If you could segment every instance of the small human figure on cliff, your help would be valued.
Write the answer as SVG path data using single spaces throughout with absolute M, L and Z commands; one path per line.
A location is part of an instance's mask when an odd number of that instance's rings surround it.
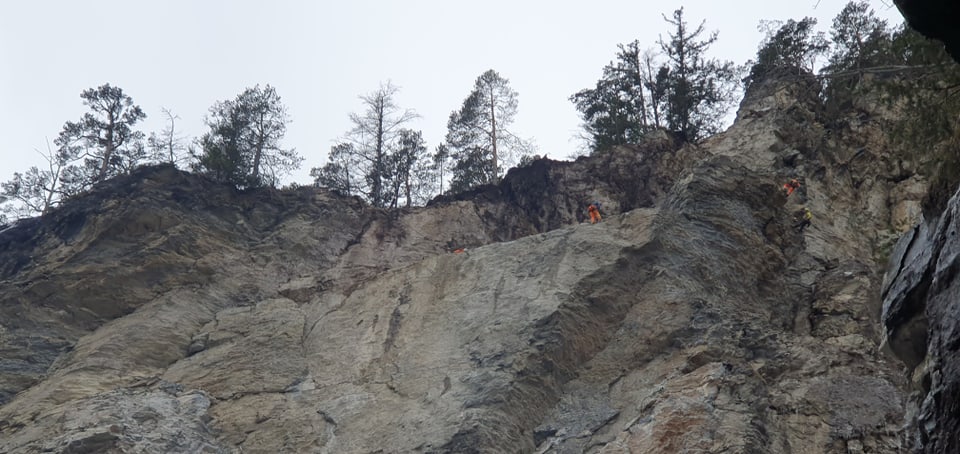
M 599 210 L 600 204 L 599 202 L 593 202 L 588 207 L 588 211 L 590 218 L 591 224 L 596 224 L 602 220 Z
M 783 189 L 786 193 L 786 196 L 789 197 L 794 191 L 800 187 L 800 182 L 795 178 L 788 182 L 783 185 Z
M 806 227 L 810 226 L 813 217 L 812 213 L 809 208 L 805 207 L 798 213 L 797 217 L 798 221 L 793 227 L 798 230 L 798 232 L 802 233 Z

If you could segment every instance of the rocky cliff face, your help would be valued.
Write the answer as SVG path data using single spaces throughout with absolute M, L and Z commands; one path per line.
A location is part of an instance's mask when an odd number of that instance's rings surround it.
M 910 411 L 908 417 L 909 430 L 916 434 L 916 452 L 947 454 L 960 452 L 960 353 L 960 309 L 957 273 L 958 256 L 957 225 L 960 215 L 960 196 L 955 192 L 943 212 L 921 222 L 899 240 L 894 250 L 884 282 L 883 321 L 888 345 L 907 366 L 907 375 L 911 381 Z M 941 40 L 954 59 L 960 63 L 960 32 L 955 25 L 958 9 L 957 3 L 943 0 L 894 0 L 909 25 L 928 37 Z
M 111 182 L 45 218 L 23 222 L 0 233 L 0 452 L 509 452 L 572 453 L 777 452 L 788 453 L 903 452 L 912 441 L 903 426 L 909 400 L 901 364 L 880 352 L 880 274 L 890 242 L 917 217 L 925 182 L 883 148 L 875 119 L 866 110 L 840 123 L 825 124 L 807 82 L 757 84 L 745 100 L 733 127 L 700 146 L 680 147 L 666 138 L 569 162 L 539 161 L 511 172 L 501 185 L 435 201 L 428 207 L 387 213 L 321 190 L 237 192 L 168 167 L 148 168 Z M 586 202 L 604 201 L 605 220 L 596 226 L 583 222 Z M 793 213 L 803 205 L 814 212 L 813 224 L 803 232 L 794 228 Z M 802 179 L 802 188 L 787 199 L 779 187 L 792 176 Z
M 957 410 L 960 405 L 960 317 L 960 283 L 957 278 L 958 250 L 956 220 L 960 214 L 960 199 L 955 195 L 942 215 L 933 219 L 925 220 L 901 239 L 894 251 L 884 291 L 883 319 L 891 348 L 909 367 L 915 403 L 920 405 L 910 415 L 911 425 L 918 433 L 918 446 L 922 452 L 939 453 L 960 453 L 960 416 Z

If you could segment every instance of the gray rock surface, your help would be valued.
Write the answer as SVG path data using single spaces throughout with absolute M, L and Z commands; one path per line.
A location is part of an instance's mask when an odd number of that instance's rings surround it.
M 898 366 L 880 351 L 879 291 L 886 248 L 921 191 L 922 179 L 904 179 L 883 144 L 878 124 L 825 125 L 819 118 L 819 102 L 801 82 L 758 85 L 747 97 L 732 128 L 699 146 L 680 146 L 666 137 L 568 162 L 542 160 L 511 172 L 501 184 L 434 201 L 427 207 L 386 213 L 319 189 L 238 192 L 168 167 L 143 169 L 114 181 L 43 219 L 24 223 L 0 234 L 0 452 L 537 452 L 570 453 L 779 452 L 783 453 L 900 452 L 911 442 L 903 428 L 907 385 Z M 585 203 L 603 201 L 605 220 L 596 226 L 583 222 Z M 792 214 L 804 204 L 816 214 L 812 226 L 799 233 Z M 802 178 L 803 187 L 788 199 L 779 188 L 790 177 Z
M 910 422 L 917 432 L 917 451 L 931 453 L 960 453 L 960 419 L 956 410 L 960 402 L 960 284 L 957 277 L 959 247 L 956 220 L 960 218 L 960 198 L 955 194 L 942 214 L 934 219 L 925 220 L 901 239 L 894 250 L 884 290 L 883 319 L 889 346 L 908 367 L 908 374 L 912 379 L 913 403 L 917 406 L 912 413 Z

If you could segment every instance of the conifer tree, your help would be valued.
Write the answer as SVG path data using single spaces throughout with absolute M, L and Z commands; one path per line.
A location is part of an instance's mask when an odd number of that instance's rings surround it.
M 59 150 L 70 150 L 77 153 L 68 160 L 83 159 L 83 167 L 73 167 L 65 170 L 64 175 L 65 183 L 70 193 L 78 193 L 93 184 L 120 173 L 130 170 L 146 158 L 146 153 L 143 146 L 143 133 L 134 129 L 135 125 L 147 116 L 121 88 L 105 84 L 99 87 L 85 90 L 80 94 L 84 104 L 91 109 L 78 122 L 67 122 L 55 142 Z
M 661 114 L 664 107 L 668 69 L 663 67 L 652 50 L 641 51 L 637 40 L 626 45 L 620 44 L 614 61 L 604 67 L 603 75 L 594 88 L 582 90 L 569 98 L 580 112 L 584 122 L 583 126 L 590 139 L 591 149 L 605 149 L 617 145 L 636 143 L 648 132 L 664 127 Z
M 390 207 L 397 208 L 401 202 L 407 207 L 417 204 L 424 204 L 432 194 L 430 167 L 430 157 L 427 151 L 427 147 L 421 132 L 408 129 L 402 129 L 397 137 L 396 151 L 392 154 L 391 183 L 393 190 L 390 200 Z
M 680 7 L 670 18 L 663 17 L 673 28 L 666 40 L 661 37 L 659 44 L 668 61 L 669 74 L 667 78 L 666 119 L 668 128 L 677 133 L 682 140 L 696 142 L 719 131 L 723 117 L 733 104 L 737 85 L 737 70 L 732 62 L 706 58 L 706 52 L 717 39 L 717 31 L 703 37 L 705 21 L 691 31 Z
M 811 17 L 806 17 L 798 22 L 792 19 L 785 22 L 769 22 L 767 34 L 758 51 L 756 60 L 753 64 L 747 79 L 749 83 L 756 82 L 773 73 L 791 73 L 796 74 L 813 72 L 817 59 L 828 50 L 829 44 L 824 33 L 815 31 L 817 20 Z
M 663 17 L 673 27 L 668 40 L 659 39 L 660 54 L 648 50 L 641 52 L 638 41 L 619 46 L 615 61 L 608 64 L 603 70 L 603 76 L 593 88 L 580 91 L 570 98 L 580 112 L 593 150 L 604 149 L 616 145 L 636 143 L 650 131 L 666 128 L 674 132 L 682 139 L 694 142 L 719 131 L 723 117 L 734 104 L 736 94 L 738 70 L 732 63 L 706 58 L 706 51 L 717 38 L 716 32 L 704 37 L 704 22 L 691 31 L 683 16 L 683 9 L 678 9 L 671 18 Z M 661 62 L 657 55 L 664 55 L 667 61 Z
M 882 59 L 888 50 L 889 36 L 887 22 L 877 17 L 867 1 L 850 1 L 833 20 L 830 31 L 831 51 L 827 72 L 834 72 L 839 70 L 864 68 L 878 63 L 878 59 Z
M 253 88 L 246 89 L 233 100 L 218 102 L 212 107 L 206 121 L 211 130 L 199 139 L 202 150 L 195 168 L 209 174 L 222 181 L 234 184 L 239 187 L 276 186 L 281 176 L 299 167 L 303 160 L 294 149 L 285 149 L 280 146 L 289 118 L 287 111 L 275 89 L 269 85 L 263 88 L 258 85 Z
M 388 81 L 372 93 L 360 97 L 366 110 L 361 113 L 354 113 L 349 116 L 354 127 L 345 135 L 345 141 L 353 146 L 348 150 L 353 153 L 351 159 L 356 169 L 352 176 L 356 179 L 351 181 L 352 191 L 362 196 L 376 207 L 391 207 L 392 198 L 390 181 L 393 163 L 392 155 L 398 138 L 403 126 L 418 117 L 415 111 L 408 109 L 401 109 L 395 101 L 399 88 Z
M 310 176 L 314 178 L 316 186 L 325 187 L 339 192 L 345 195 L 357 195 L 354 189 L 358 170 L 358 165 L 356 161 L 357 154 L 351 143 L 340 143 L 331 147 L 328 157 L 328 162 L 322 168 L 311 168 Z
M 433 164 L 431 168 L 436 175 L 438 180 L 437 186 L 439 195 L 444 194 L 444 178 L 450 165 L 450 152 L 446 144 L 441 143 L 441 144 L 437 146 L 432 157 Z
M 451 183 L 451 191 L 458 192 L 483 184 L 496 183 L 506 167 L 514 163 L 517 158 L 531 149 L 531 145 L 512 132 L 509 128 L 513 121 L 518 107 L 517 92 L 510 87 L 509 81 L 491 69 L 480 75 L 477 79 L 473 90 L 465 100 L 460 110 L 452 112 L 449 118 L 446 142 L 455 163 Z

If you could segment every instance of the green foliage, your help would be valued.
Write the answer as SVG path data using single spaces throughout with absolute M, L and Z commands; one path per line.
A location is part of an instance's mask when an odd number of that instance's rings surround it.
M 454 193 L 466 191 L 484 184 L 488 184 L 494 181 L 494 175 L 488 151 L 480 147 L 474 147 L 460 150 L 455 154 L 454 164 L 452 168 L 452 178 L 450 183 L 449 192 Z
M 8 217 L 15 219 L 46 213 L 61 203 L 64 199 L 82 192 L 98 182 L 121 173 L 128 172 L 148 158 L 143 143 L 143 133 L 132 128 L 147 115 L 120 88 L 105 84 L 99 87 L 85 90 L 80 94 L 84 104 L 90 109 L 78 122 L 66 122 L 55 142 L 58 148 L 41 154 L 47 162 L 46 168 L 32 167 L 23 172 L 16 172 L 11 180 L 0 184 L 3 199 L 2 210 Z
M 664 61 L 652 50 L 640 51 L 639 43 L 635 41 L 627 45 L 620 45 L 616 61 L 609 64 L 603 69 L 603 75 L 594 88 L 581 90 L 570 97 L 584 121 L 584 129 L 594 151 L 625 144 L 638 143 L 644 135 L 659 129 L 667 128 L 686 141 L 696 142 L 720 130 L 723 118 L 735 102 L 739 70 L 732 62 L 706 58 L 706 51 L 717 39 L 716 32 L 704 37 L 704 22 L 691 31 L 683 16 L 683 9 L 674 12 L 671 18 L 663 17 L 673 28 L 665 41 L 662 37 L 658 42 Z
M 424 203 L 432 196 L 433 184 L 432 164 L 420 132 L 402 128 L 405 124 L 418 116 L 413 110 L 399 108 L 394 99 L 399 89 L 388 82 L 372 93 L 360 97 L 365 107 L 362 113 L 349 115 L 354 127 L 346 134 L 346 141 L 331 148 L 328 163 L 323 167 L 310 170 L 316 185 L 330 188 L 345 194 L 361 196 L 374 206 L 385 208 L 395 208 L 403 204 L 407 206 Z
M 786 73 L 800 74 L 813 72 L 817 59 L 829 49 L 829 44 L 823 32 L 816 32 L 814 28 L 818 21 L 814 18 L 807 17 L 798 22 L 792 19 L 784 23 L 778 21 L 766 23 L 768 27 L 766 36 L 758 51 L 756 60 L 751 67 L 747 80 L 748 85 L 764 79 L 769 75 L 774 74 L 780 75 Z
M 912 30 L 902 30 L 894 40 L 894 46 L 905 50 L 904 56 L 916 66 L 907 80 L 909 91 L 897 86 L 887 89 L 899 95 L 905 114 L 889 131 L 892 141 L 902 149 L 913 150 L 912 158 L 924 163 L 923 170 L 930 178 L 930 186 L 922 205 L 924 213 L 928 216 L 937 215 L 946 207 L 946 203 L 960 185 L 960 129 L 957 122 L 960 117 L 960 68 L 943 49 L 939 42 L 928 40 Z
M 381 198 L 382 207 L 395 208 L 402 206 L 423 205 L 436 194 L 437 188 L 433 157 L 429 154 L 421 132 L 402 128 L 398 133 L 396 139 L 386 147 L 385 162 L 378 172 L 384 189 Z M 352 143 L 342 143 L 332 147 L 328 157 L 328 162 L 323 168 L 312 168 L 311 175 L 315 180 L 315 186 L 325 187 L 344 194 L 356 194 L 354 189 L 358 183 L 360 157 Z M 371 181 L 368 172 L 366 182 Z
M 594 88 L 581 90 L 570 97 L 584 120 L 584 128 L 590 139 L 590 148 L 595 149 L 606 149 L 618 145 L 636 143 L 648 132 L 663 127 L 661 116 L 666 96 L 666 83 L 669 69 L 661 65 L 652 50 L 641 51 L 637 40 L 626 45 L 620 44 L 616 59 L 603 68 L 603 75 Z
M 666 111 L 667 126 L 685 141 L 696 142 L 720 131 L 723 117 L 734 104 L 737 86 L 738 70 L 732 62 L 705 58 L 706 50 L 717 40 L 717 32 L 701 38 L 705 30 L 703 22 L 691 32 L 681 9 L 674 11 L 672 18 L 663 17 L 675 30 L 668 34 L 669 40 L 660 39 L 659 44 L 667 59 L 669 74 L 667 78 Z
M 875 76 L 884 72 L 884 67 L 897 64 L 900 58 L 891 51 L 891 33 L 885 21 L 877 17 L 866 1 L 850 1 L 833 20 L 830 32 L 830 44 L 828 64 L 820 71 L 825 77 L 824 93 L 828 115 L 833 116 L 852 109 L 865 98 L 874 98 L 876 93 Z M 866 77 L 869 83 L 862 83 Z
M 438 191 L 442 196 L 444 189 L 444 179 L 446 174 L 450 169 L 451 163 L 450 159 L 451 159 L 450 151 L 446 144 L 441 143 L 441 144 L 437 146 L 433 155 L 431 156 L 432 160 L 431 170 L 436 174 Z
M 889 38 L 887 22 L 877 17 L 866 1 L 850 1 L 833 20 L 830 32 L 831 44 L 831 53 L 827 70 L 831 72 L 841 70 L 868 67 L 881 63 L 887 56 Z
M 128 172 L 147 158 L 143 143 L 143 133 L 132 128 L 147 116 L 121 88 L 105 84 L 97 88 L 87 89 L 80 94 L 84 104 L 91 109 L 77 122 L 67 122 L 55 142 L 59 149 L 69 156 L 69 161 L 83 159 L 83 167 L 74 166 L 64 173 L 65 185 L 70 193 L 78 193 L 88 188 L 95 183 L 124 172 Z
M 533 147 L 509 130 L 517 111 L 517 93 L 509 85 L 509 81 L 493 70 L 489 70 L 478 76 L 473 90 L 465 100 L 460 110 L 452 112 L 449 118 L 446 143 L 450 150 L 451 157 L 454 163 L 450 191 L 462 191 L 482 184 L 495 183 L 508 166 L 514 163 L 517 157 L 525 153 Z
M 543 157 L 539 155 L 525 155 L 518 161 L 517 167 L 524 167 L 528 166 L 532 164 L 536 161 L 542 159 Z
M 353 129 L 347 134 L 347 138 L 355 145 L 362 180 L 354 186 L 374 206 L 385 207 L 390 205 L 389 183 L 392 151 L 390 147 L 395 144 L 400 130 L 408 122 L 419 116 L 410 109 L 401 110 L 394 100 L 400 88 L 393 85 L 389 81 L 374 92 L 360 98 L 367 109 L 361 114 L 351 114 L 350 118 L 354 125 Z
M 312 168 L 310 174 L 314 179 L 316 186 L 325 187 L 341 193 L 345 195 L 354 195 L 354 182 L 356 178 L 355 174 L 357 167 L 356 161 L 357 154 L 351 143 L 341 143 L 331 147 L 328 157 L 328 162 L 321 168 Z
M 389 207 L 397 208 L 402 200 L 408 208 L 414 204 L 423 205 L 436 193 L 433 183 L 431 158 L 421 132 L 407 129 L 403 129 L 399 133 L 396 150 L 391 157 L 390 172 L 392 192 L 389 202 Z
M 960 134 L 956 125 L 960 114 L 960 69 L 944 50 L 942 44 L 927 39 L 911 29 L 902 27 L 891 30 L 885 21 L 878 19 L 865 1 L 850 1 L 834 20 L 830 33 L 832 41 L 830 61 L 821 73 L 827 82 L 824 90 L 828 115 L 842 122 L 844 113 L 871 103 L 883 105 L 893 113 L 894 120 L 886 119 L 883 126 L 891 142 L 901 154 L 898 158 L 918 164 L 930 180 L 930 188 L 922 206 L 927 215 L 939 213 L 960 182 Z
M 281 176 L 299 167 L 303 160 L 293 149 L 282 149 L 280 144 L 289 120 L 287 112 L 274 88 L 268 85 L 264 89 L 258 85 L 244 91 L 233 100 L 217 102 L 211 109 L 206 121 L 210 129 L 199 141 L 202 149 L 194 169 L 208 174 L 221 181 L 233 184 L 240 188 L 277 185 Z
M 249 156 L 250 152 L 244 142 L 244 132 L 249 123 L 245 113 L 231 101 L 221 101 L 212 106 L 206 122 L 210 130 L 199 139 L 201 154 L 197 159 L 195 170 L 208 174 L 219 181 L 232 183 L 239 187 L 258 186 L 258 182 L 252 178 L 252 161 Z

